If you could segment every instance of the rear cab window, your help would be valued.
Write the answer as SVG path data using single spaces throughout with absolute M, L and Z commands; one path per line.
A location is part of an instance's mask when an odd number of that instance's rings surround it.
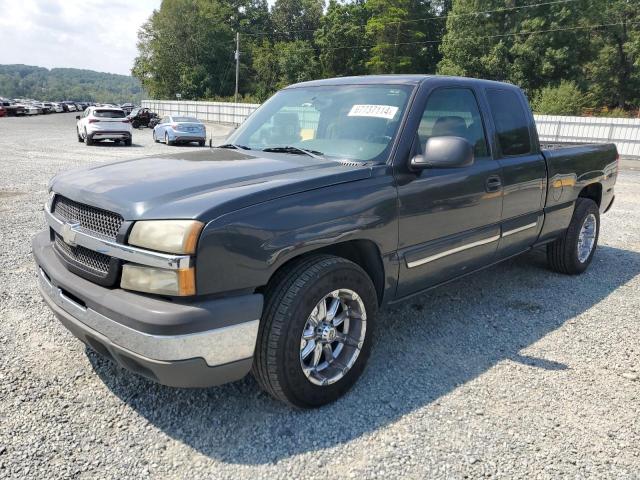
M 507 156 L 513 156 L 526 155 L 532 153 L 532 145 L 529 127 L 529 118 L 524 109 L 518 95 L 514 91 L 506 89 L 491 89 L 487 91 L 487 97 L 496 131 L 498 144 L 502 155 Z
M 98 118 L 123 118 L 126 116 L 125 115 L 124 111 L 120 110 L 109 110 L 101 109 L 99 110 L 95 110 L 93 113 L 94 116 Z

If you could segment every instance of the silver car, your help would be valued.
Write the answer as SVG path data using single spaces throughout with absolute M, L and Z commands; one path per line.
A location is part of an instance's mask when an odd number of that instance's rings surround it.
M 206 134 L 206 129 L 204 124 L 195 118 L 184 116 L 164 116 L 157 125 L 153 128 L 153 139 L 157 142 L 163 142 L 170 146 L 179 143 L 184 143 L 197 142 L 201 146 L 205 146 Z

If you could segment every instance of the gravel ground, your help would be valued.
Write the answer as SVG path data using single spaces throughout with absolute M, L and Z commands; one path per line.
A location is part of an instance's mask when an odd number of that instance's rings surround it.
M 601 245 L 588 273 L 576 278 L 547 272 L 541 252 L 531 253 L 384 311 L 368 369 L 354 389 L 337 403 L 316 411 L 294 412 L 261 392 L 252 378 L 222 387 L 200 390 L 179 390 L 156 385 L 119 368 L 86 349 L 61 326 L 38 296 L 29 239 L 44 226 L 42 211 L 48 178 L 65 169 L 164 151 L 171 147 L 153 144 L 150 129 L 134 132 L 134 147 L 108 145 L 91 147 L 76 143 L 73 113 L 41 117 L 0 119 L 0 240 L 4 247 L 0 258 L 0 478 L 251 478 L 513 478 L 640 478 L 640 327 L 640 173 L 627 161 L 619 179 L 614 210 L 602 218 Z

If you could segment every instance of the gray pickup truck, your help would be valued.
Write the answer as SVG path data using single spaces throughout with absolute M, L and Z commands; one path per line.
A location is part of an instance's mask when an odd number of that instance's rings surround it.
M 619 159 L 614 145 L 583 145 L 552 150 L 541 149 L 531 111 L 521 90 L 510 84 L 463 78 L 413 75 L 342 78 L 301 83 L 281 90 L 264 104 L 218 147 L 113 163 L 57 175 L 51 182 L 45 213 L 48 228 L 32 240 L 40 288 L 46 302 L 72 333 L 97 352 L 132 371 L 168 386 L 207 387 L 239 379 L 251 372 L 269 394 L 298 408 L 317 407 L 339 398 L 361 375 L 372 347 L 373 331 L 385 323 L 377 311 L 383 305 L 400 301 L 537 247 L 546 247 L 550 269 L 567 274 L 579 274 L 588 267 L 596 249 L 601 215 L 612 206 Z

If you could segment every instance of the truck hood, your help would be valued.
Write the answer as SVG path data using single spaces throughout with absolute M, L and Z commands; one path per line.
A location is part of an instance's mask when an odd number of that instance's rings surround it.
M 151 157 L 106 164 L 86 169 L 75 170 L 55 176 L 50 185 L 53 191 L 78 202 L 119 213 L 126 220 L 151 219 L 196 219 L 206 222 L 231 211 L 277 198 L 331 185 L 369 178 L 372 169 L 364 165 L 312 158 L 305 155 L 280 154 L 222 149 L 200 149 L 197 151 Z

